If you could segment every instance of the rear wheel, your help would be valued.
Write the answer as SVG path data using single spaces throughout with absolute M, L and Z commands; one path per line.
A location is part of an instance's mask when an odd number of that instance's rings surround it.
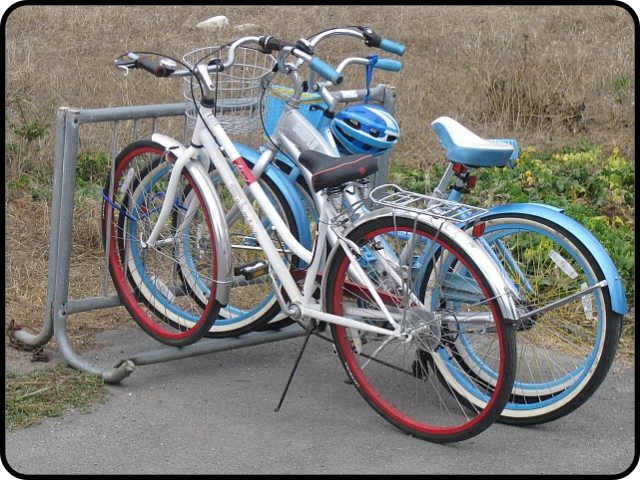
M 540 424 L 560 418 L 575 410 L 593 395 L 606 376 L 614 360 L 622 324 L 622 317 L 612 311 L 607 287 L 594 289 L 589 295 L 579 296 L 568 302 L 520 321 L 517 334 L 518 368 L 513 392 L 499 421 L 506 423 L 524 425 Z M 524 313 L 532 311 L 579 293 L 584 289 L 598 284 L 604 277 L 597 263 L 587 248 L 570 232 L 550 220 L 523 214 L 495 214 L 485 217 L 485 232 L 483 239 L 518 291 L 518 308 Z M 456 347 L 464 354 L 459 358 L 472 359 L 468 346 L 460 344 Z M 491 376 L 485 371 L 488 380 Z
M 428 224 L 404 217 L 385 217 L 361 224 L 347 236 L 360 247 L 363 254 L 358 260 L 392 318 L 402 329 L 403 336 L 395 337 L 332 324 L 333 337 L 341 362 L 360 394 L 380 415 L 405 432 L 423 439 L 441 443 L 460 441 L 475 436 L 490 426 L 499 416 L 510 394 L 515 370 L 515 335 L 513 327 L 506 324 L 490 283 L 456 241 Z M 324 294 L 325 309 L 329 312 L 393 331 L 385 311 L 376 302 L 344 250 L 338 249 L 333 253 L 326 271 L 327 279 Z M 453 354 L 452 345 L 461 335 L 470 343 L 481 365 L 497 373 L 496 382 L 488 384 L 461 368 L 452 370 L 445 363 Z M 464 277 L 457 277 L 455 272 L 441 269 L 441 262 L 450 256 L 466 267 Z M 433 296 L 448 300 L 431 308 Z M 425 276 L 427 270 L 441 273 Z M 480 293 L 481 300 L 468 292 Z M 417 284 L 415 278 L 428 279 Z

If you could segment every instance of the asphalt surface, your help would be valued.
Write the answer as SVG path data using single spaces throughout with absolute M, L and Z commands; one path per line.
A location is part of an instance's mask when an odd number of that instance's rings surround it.
M 624 474 L 635 462 L 635 369 L 616 365 L 592 399 L 569 416 L 548 424 L 525 428 L 496 424 L 471 440 L 449 445 L 434 444 L 409 437 L 378 416 L 345 380 L 346 376 L 329 343 L 312 337 L 281 411 L 273 412 L 303 339 L 295 339 L 153 365 L 140 366 L 120 384 L 108 387 L 109 399 L 88 414 L 72 411 L 34 426 L 6 435 L 5 457 L 11 468 L 22 474 L 536 474 Z M 84 356 L 102 367 L 111 367 L 119 360 L 148 349 L 162 348 L 140 331 L 132 328 L 100 334 L 101 347 Z

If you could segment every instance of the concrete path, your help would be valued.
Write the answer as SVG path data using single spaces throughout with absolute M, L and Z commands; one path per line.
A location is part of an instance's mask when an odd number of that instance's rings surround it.
M 12 468 L 22 474 L 423 474 L 621 474 L 633 464 L 635 452 L 635 370 L 616 365 L 594 397 L 574 413 L 553 423 L 530 428 L 519 428 L 496 424 L 474 439 L 451 445 L 437 445 L 408 437 L 378 416 L 349 384 L 330 343 L 312 338 L 281 412 L 274 411 L 303 338 L 137 368 L 122 384 L 108 387 L 109 399 L 88 414 L 70 412 L 32 427 L 6 435 L 5 457 Z M 137 329 L 110 331 L 100 335 L 101 347 L 86 356 L 105 368 L 118 360 L 147 349 L 156 349 L 160 346 Z

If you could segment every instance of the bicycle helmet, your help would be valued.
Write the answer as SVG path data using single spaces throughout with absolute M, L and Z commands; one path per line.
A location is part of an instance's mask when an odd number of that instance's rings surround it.
M 347 154 L 362 154 L 369 153 L 375 156 L 380 155 L 395 145 L 399 137 L 399 127 L 397 122 L 391 114 L 382 107 L 371 104 L 359 104 L 348 107 L 337 113 L 331 123 L 331 130 L 342 153 Z

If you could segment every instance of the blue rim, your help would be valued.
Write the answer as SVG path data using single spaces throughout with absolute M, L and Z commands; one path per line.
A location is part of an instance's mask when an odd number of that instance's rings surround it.
M 596 339 L 590 354 L 577 368 L 558 379 L 549 382 L 541 383 L 514 382 L 514 389 L 533 390 L 537 389 L 541 391 L 558 386 L 568 381 L 572 382 L 570 386 L 563 391 L 555 394 L 550 398 L 537 402 L 525 404 L 508 402 L 505 408 L 513 410 L 535 410 L 556 403 L 572 393 L 582 381 L 591 369 L 596 358 L 596 354 L 602 341 L 602 327 L 603 320 L 602 315 L 603 307 L 598 296 L 596 296 L 598 318 Z M 519 231 L 536 232 L 552 240 L 557 244 L 562 246 L 565 250 L 573 254 L 577 251 L 561 239 L 539 228 L 508 223 L 493 227 L 488 227 L 483 238 L 490 242 Z M 476 359 L 483 372 L 491 378 L 496 379 L 495 373 L 490 369 L 476 356 L 463 334 L 459 336 L 466 350 L 472 358 Z M 463 377 L 449 360 L 445 352 L 440 352 L 441 359 L 448 366 L 451 373 L 463 383 Z M 589 284 L 593 284 L 595 280 L 579 254 L 574 259 L 582 269 Z M 491 233 L 496 230 L 505 233 L 499 237 L 491 237 Z
M 154 299 L 158 299 L 161 306 L 172 313 L 188 321 L 195 323 L 199 322 L 199 317 L 196 317 L 185 311 L 179 308 L 166 297 L 153 283 L 148 276 L 144 267 L 140 259 L 139 249 L 133 247 L 137 247 L 137 243 L 129 241 L 129 244 L 132 257 L 135 266 L 144 284 L 151 292 Z M 136 210 L 139 210 L 141 205 L 150 189 L 170 168 L 166 167 L 160 169 L 159 173 L 154 176 L 149 183 L 145 183 L 142 193 L 138 198 L 134 199 Z M 137 238 L 137 221 L 128 221 L 130 234 L 133 239 Z

